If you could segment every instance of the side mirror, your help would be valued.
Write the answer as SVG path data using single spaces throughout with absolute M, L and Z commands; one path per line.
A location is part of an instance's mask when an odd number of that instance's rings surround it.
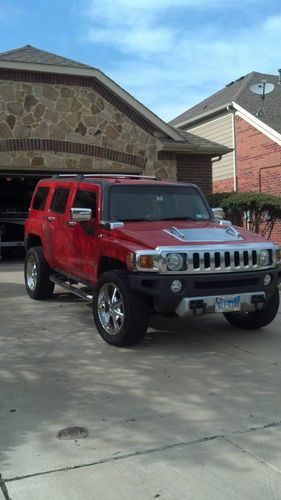
M 92 218 L 92 210 L 88 208 L 71 208 L 71 219 L 72 221 L 81 222 L 90 221 Z
M 225 215 L 225 213 L 223 209 L 219 207 L 217 207 L 211 209 L 215 220 L 217 222 L 220 224 L 226 224 L 231 225 L 232 223 L 232 221 L 224 219 Z
M 212 208 L 212 211 L 214 218 L 219 219 L 224 219 L 225 215 L 225 213 L 223 209 L 219 207 L 215 207 L 217 208 Z

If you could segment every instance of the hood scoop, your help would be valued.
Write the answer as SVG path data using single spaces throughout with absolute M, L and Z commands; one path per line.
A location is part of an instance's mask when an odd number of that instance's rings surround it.
M 167 230 L 162 230 L 166 233 L 180 241 L 185 242 L 211 242 L 218 242 L 239 240 L 243 240 L 243 238 L 237 230 L 231 226 L 227 226 L 222 228 L 203 228 L 185 229 L 173 227 Z

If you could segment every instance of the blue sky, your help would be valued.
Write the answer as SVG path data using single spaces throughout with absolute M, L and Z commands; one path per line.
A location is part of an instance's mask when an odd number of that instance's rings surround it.
M 0 0 L 0 53 L 28 44 L 97 67 L 163 119 L 168 121 L 198 102 L 215 92 L 231 81 L 254 70 L 260 72 L 276 74 L 281 65 L 281 5 L 279 0 L 245 0 L 238 2 L 226 0 Z

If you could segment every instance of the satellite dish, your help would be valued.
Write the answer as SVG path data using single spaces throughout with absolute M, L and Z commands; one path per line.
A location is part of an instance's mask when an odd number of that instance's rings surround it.
M 251 85 L 250 89 L 252 93 L 260 95 L 265 95 L 273 91 L 275 87 L 273 84 L 265 82 L 260 82 L 262 83 L 259 83 Z
M 267 117 L 265 112 L 263 108 L 264 108 L 265 100 L 265 95 L 268 94 L 273 91 L 275 87 L 274 84 L 269 83 L 268 84 L 266 80 L 261 80 L 261 82 L 250 86 L 250 91 L 253 93 L 261 96 L 260 101 L 260 106 L 256 114 L 257 117 L 261 115 L 262 112 L 264 116 L 267 121 Z

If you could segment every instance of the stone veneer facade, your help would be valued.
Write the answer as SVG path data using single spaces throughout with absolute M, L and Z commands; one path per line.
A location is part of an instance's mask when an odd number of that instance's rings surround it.
M 70 171 L 75 172 L 118 172 L 154 175 L 173 181 L 196 182 L 207 195 L 211 191 L 212 178 L 210 154 L 191 154 L 161 151 L 162 144 L 159 138 L 159 131 L 139 113 L 93 77 L 3 69 L 0 68 L 0 173 L 9 171 L 39 173 Z
M 153 127 L 137 114 L 93 79 L 60 75 L 42 74 L 40 82 L 40 74 L 10 72 L 0 74 L 0 170 L 4 169 L 38 171 L 61 170 L 109 172 L 110 171 L 142 173 L 176 180 L 176 158 L 158 159 L 157 142 Z M 51 82 L 45 82 L 46 76 Z M 19 81 L 13 81 L 17 77 Z

